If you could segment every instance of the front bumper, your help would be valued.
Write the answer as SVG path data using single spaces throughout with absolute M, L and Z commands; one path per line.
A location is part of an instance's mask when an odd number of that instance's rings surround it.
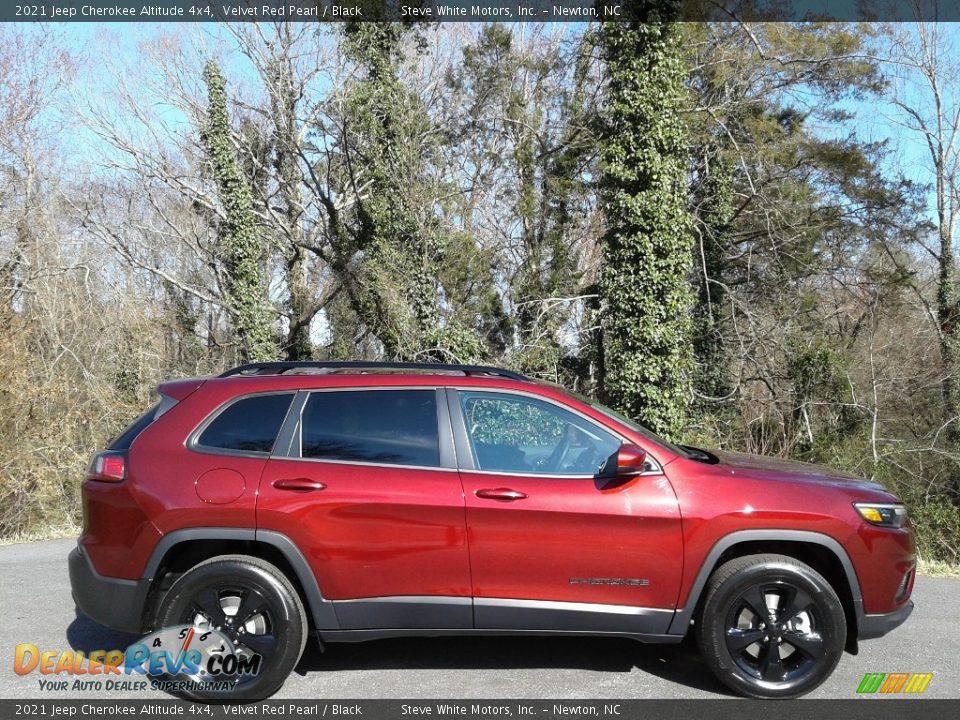
M 69 553 L 68 563 L 72 595 L 77 606 L 83 613 L 96 622 L 114 630 L 140 635 L 143 607 L 147 586 L 142 582 L 106 577 L 97 573 L 89 557 L 79 544 Z
M 905 622 L 914 609 L 914 604 L 911 599 L 902 607 L 889 613 L 879 614 L 866 614 L 859 617 L 858 640 L 864 640 L 882 637 Z

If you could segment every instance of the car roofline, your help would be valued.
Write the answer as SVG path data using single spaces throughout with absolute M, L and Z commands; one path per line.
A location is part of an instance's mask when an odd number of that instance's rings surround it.
M 235 367 L 221 374 L 218 378 L 241 376 L 287 375 L 370 374 L 429 374 L 467 376 L 488 376 L 530 382 L 530 378 L 514 371 L 492 366 L 460 364 L 409 362 L 344 361 L 273 361 L 269 362 L 251 363 Z

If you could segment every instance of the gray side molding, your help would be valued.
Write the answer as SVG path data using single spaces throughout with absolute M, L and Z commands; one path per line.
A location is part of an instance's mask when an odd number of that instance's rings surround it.
M 170 548 L 183 542 L 203 540 L 234 540 L 266 543 L 275 548 L 283 555 L 294 571 L 307 599 L 310 611 L 317 630 L 336 630 L 340 628 L 333 604 L 323 598 L 312 570 L 296 544 L 286 536 L 274 531 L 242 528 L 203 527 L 183 529 L 171 532 L 161 538 L 151 555 L 143 574 L 144 580 L 152 580 L 159 569 L 160 563 Z
M 469 630 L 473 628 L 473 600 L 468 596 L 389 596 L 332 601 L 342 630 L 413 629 L 425 628 L 458 630 Z
M 799 542 L 819 545 L 831 551 L 839 560 L 844 570 L 851 594 L 858 626 L 863 617 L 863 601 L 859 583 L 854 567 L 842 545 L 835 539 L 825 534 L 809 531 L 777 529 L 754 529 L 734 532 L 721 538 L 711 549 L 701 567 L 691 588 L 685 607 L 677 610 L 667 633 L 678 635 L 686 635 L 692 616 L 704 587 L 720 556 L 729 548 L 742 542 L 773 541 Z

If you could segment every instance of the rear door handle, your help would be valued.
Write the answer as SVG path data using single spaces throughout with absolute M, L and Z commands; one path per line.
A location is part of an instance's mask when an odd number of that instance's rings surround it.
M 280 479 L 273 481 L 272 486 L 279 490 L 284 490 L 298 492 L 306 492 L 323 490 L 327 487 L 325 483 L 305 478 L 292 478 L 288 479 Z
M 512 501 L 524 499 L 529 496 L 525 493 L 508 488 L 500 488 L 484 489 L 476 490 L 475 495 L 480 498 L 502 501 Z

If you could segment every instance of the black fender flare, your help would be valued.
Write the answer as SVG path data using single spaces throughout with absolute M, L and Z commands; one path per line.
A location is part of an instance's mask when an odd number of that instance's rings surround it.
M 698 572 L 684 607 L 677 610 L 668 630 L 668 634 L 685 635 L 703 590 L 721 555 L 731 547 L 739 543 L 763 541 L 779 541 L 794 542 L 818 545 L 825 548 L 837 557 L 843 568 L 853 602 L 854 613 L 859 627 L 862 623 L 864 614 L 861 589 L 854 567 L 846 551 L 838 541 L 829 535 L 813 531 L 778 529 L 753 529 L 733 532 L 720 538 L 709 551 Z
M 160 568 L 160 564 L 171 548 L 181 543 L 202 540 L 227 540 L 263 543 L 272 547 L 282 554 L 293 570 L 306 597 L 310 612 L 317 630 L 336 630 L 340 629 L 333 603 L 323 597 L 315 576 L 303 554 L 295 543 L 284 534 L 270 530 L 259 530 L 250 528 L 200 527 L 173 531 L 163 536 L 154 548 L 142 574 L 146 586 L 150 585 Z

